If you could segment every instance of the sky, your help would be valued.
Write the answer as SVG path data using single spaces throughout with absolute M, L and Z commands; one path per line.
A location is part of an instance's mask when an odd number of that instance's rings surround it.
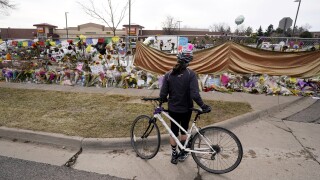
M 294 22 L 299 3 L 294 0 L 131 0 L 131 23 L 142 25 L 148 30 L 157 29 L 162 29 L 162 22 L 164 22 L 167 16 L 171 16 L 176 20 L 181 21 L 180 27 L 209 29 L 210 26 L 214 24 L 225 23 L 229 25 L 233 31 L 236 27 L 235 18 L 242 14 L 245 18 L 243 25 L 246 27 L 251 26 L 255 32 L 261 26 L 264 31 L 272 23 L 276 29 L 280 20 L 284 17 L 291 17 Z M 89 0 L 11 0 L 12 3 L 16 4 L 16 9 L 10 11 L 8 16 L 0 14 L 0 28 L 34 28 L 33 24 L 46 23 L 58 26 L 61 29 L 66 27 L 65 12 L 68 12 L 68 27 L 73 27 L 90 22 L 100 24 L 104 23 L 93 18 L 86 14 L 78 2 L 89 5 Z M 297 20 L 297 26 L 303 26 L 308 24 L 312 27 L 308 31 L 320 31 L 320 5 L 319 0 L 301 0 L 301 4 Z M 124 4 L 129 0 L 112 0 L 119 13 Z M 127 15 L 117 29 L 121 29 L 123 24 L 129 24 L 129 13 L 127 10 Z M 104 6 L 101 0 L 93 0 L 98 9 Z M 106 4 L 107 0 L 104 0 L 104 4 Z

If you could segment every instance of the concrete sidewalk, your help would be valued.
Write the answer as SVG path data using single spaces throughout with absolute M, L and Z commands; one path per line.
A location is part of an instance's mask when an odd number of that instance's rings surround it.
M 279 112 L 288 106 L 296 106 L 296 112 L 299 112 L 312 104 L 316 101 L 310 98 L 306 98 L 293 96 L 276 96 L 256 95 L 236 92 L 231 94 L 216 92 L 200 92 L 203 99 L 223 101 L 246 102 L 250 104 L 254 111 L 222 122 L 213 125 L 222 126 L 231 129 L 242 125 L 256 119 Z M 128 147 L 131 147 L 129 138 L 106 138 L 102 139 L 96 138 L 92 138 L 72 137 L 59 134 L 40 132 L 10 128 L 0 127 L 0 137 L 40 143 L 74 148 L 93 149 L 116 149 Z M 155 97 L 159 95 L 159 90 L 137 89 L 106 88 L 70 86 L 54 85 L 40 84 L 34 84 L 12 83 L 0 82 L 0 87 L 8 88 L 29 89 L 75 92 L 109 94 L 115 94 L 135 96 L 151 96 Z

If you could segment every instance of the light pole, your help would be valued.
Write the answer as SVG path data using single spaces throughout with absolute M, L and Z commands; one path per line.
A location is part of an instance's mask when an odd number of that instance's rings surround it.
M 298 15 L 301 2 L 301 0 L 296 0 L 293 2 L 299 2 L 299 3 L 296 15 L 294 24 L 293 28 L 293 32 L 292 34 L 294 37 L 294 32 L 295 30 L 297 17 Z
M 128 41 L 129 39 L 129 50 L 131 46 L 130 38 L 131 32 L 130 34 L 131 30 L 131 0 L 129 0 L 129 31 L 128 32 L 129 36 Z
M 180 32 L 180 23 L 183 21 L 177 21 L 179 25 L 179 34 Z
M 8 45 L 9 35 L 9 31 L 10 27 L 8 27 L 7 30 L 7 37 L 5 43 L 6 41 L 6 48 L 8 54 L 9 52 Z
M 66 27 L 67 39 L 68 41 L 68 29 L 67 20 L 67 16 L 68 12 L 65 12 L 65 13 Z

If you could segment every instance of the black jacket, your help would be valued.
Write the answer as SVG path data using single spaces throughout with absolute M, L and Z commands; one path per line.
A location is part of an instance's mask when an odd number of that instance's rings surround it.
M 199 89 L 198 82 L 195 72 L 191 70 L 187 68 L 180 73 L 176 74 L 172 74 L 172 70 L 166 73 L 163 80 L 163 84 L 160 93 L 160 98 L 165 99 L 166 99 L 169 94 L 168 103 L 169 107 L 169 111 L 180 113 L 184 113 L 189 111 L 193 106 L 193 99 L 200 107 L 204 105 L 204 104 L 201 97 L 199 93 Z

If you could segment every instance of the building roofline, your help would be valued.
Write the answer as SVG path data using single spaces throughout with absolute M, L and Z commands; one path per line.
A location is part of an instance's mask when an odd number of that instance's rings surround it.
M 58 26 L 53 25 L 46 23 L 41 23 L 39 24 L 35 24 L 32 26 L 44 26 L 53 27 L 57 28 Z
M 146 28 L 138 24 L 133 23 L 131 24 L 130 25 L 131 26 L 133 26 L 141 28 Z M 124 24 L 123 27 L 129 27 L 129 25 L 129 24 Z

